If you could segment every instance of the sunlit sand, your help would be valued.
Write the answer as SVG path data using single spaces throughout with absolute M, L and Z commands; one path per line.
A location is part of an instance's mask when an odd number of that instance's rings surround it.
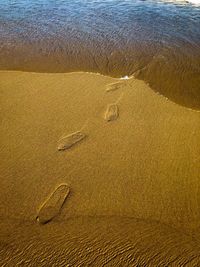
M 200 199 L 199 189 L 200 183 L 200 113 L 195 110 L 179 105 L 156 93 L 145 83 L 134 78 L 120 82 L 120 90 L 105 92 L 109 85 L 118 82 L 114 78 L 88 73 L 50 74 L 0 71 L 1 110 L 1 123 L 0 146 L 1 157 L 0 168 L 0 214 L 1 218 L 0 259 L 1 266 L 71 266 L 156 266 L 198 266 L 200 259 L 200 211 L 199 207 Z

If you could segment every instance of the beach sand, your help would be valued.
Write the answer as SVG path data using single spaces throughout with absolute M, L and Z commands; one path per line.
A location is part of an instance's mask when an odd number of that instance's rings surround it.
M 136 79 L 122 80 L 97 74 L 79 72 L 64 74 L 53 74 L 0 71 L 1 113 L 0 158 L 0 266 L 154 266 L 200 266 L 200 116 L 200 112 L 179 105 L 156 93 L 144 82 Z M 120 86 L 112 86 L 120 82 Z

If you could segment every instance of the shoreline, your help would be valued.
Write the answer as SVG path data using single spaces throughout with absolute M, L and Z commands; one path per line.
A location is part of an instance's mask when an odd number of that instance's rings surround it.
M 190 70 L 190 66 L 188 62 L 185 62 L 184 71 L 185 72 L 184 77 L 174 63 L 178 58 L 174 61 L 172 61 L 172 55 L 167 54 L 163 56 L 157 55 L 143 65 L 140 61 L 140 67 L 132 66 L 131 70 L 125 71 L 120 71 L 116 73 L 111 70 L 108 70 L 102 66 L 102 69 L 96 69 L 94 62 L 90 61 L 88 66 L 83 65 L 80 69 L 76 67 L 72 68 L 73 69 L 67 68 L 60 71 L 58 66 L 58 68 L 50 69 L 46 66 L 45 68 L 40 70 L 38 67 L 34 68 L 27 68 L 5 69 L 1 69 L 1 71 L 19 71 L 31 73 L 48 73 L 52 74 L 79 73 L 93 73 L 112 78 L 117 79 L 127 76 L 134 77 L 139 80 L 143 81 L 149 85 L 154 92 L 158 93 L 164 96 L 179 105 L 184 106 L 191 109 L 199 111 L 200 109 L 200 96 L 199 92 L 200 88 L 200 76 L 198 72 L 193 72 Z M 166 61 L 170 61 L 171 66 L 169 67 L 165 65 L 164 57 Z M 196 64 L 197 64 L 198 60 L 198 56 L 197 54 Z
M 36 75 L 38 74 L 51 75 L 62 75 L 81 74 L 88 74 L 100 76 L 107 78 L 110 78 L 117 82 L 118 81 L 129 80 L 133 79 L 144 82 L 147 86 L 149 86 L 152 91 L 156 94 L 175 104 L 179 106 L 195 112 L 200 112 L 199 108 L 192 108 L 181 104 L 176 102 L 169 98 L 165 95 L 160 92 L 157 91 L 150 87 L 149 83 L 146 81 L 141 79 L 134 75 L 136 74 L 134 73 L 130 75 L 126 75 L 117 77 L 105 74 L 99 72 L 85 71 L 81 71 L 61 72 L 39 72 L 35 71 L 17 70 L 1 70 L 0 68 L 0 73 L 28 73 Z

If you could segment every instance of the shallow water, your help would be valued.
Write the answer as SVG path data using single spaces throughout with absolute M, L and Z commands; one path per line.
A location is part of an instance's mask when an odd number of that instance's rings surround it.
M 200 109 L 200 7 L 184 2 L 148 1 L 137 0 L 133 1 L 107 0 L 94 1 L 78 0 L 62 0 L 58 1 L 52 0 L 2 0 L 0 10 L 0 69 L 21 70 L 44 72 L 64 72 L 81 70 L 98 72 L 118 77 L 133 74 L 137 77 L 148 82 L 153 89 L 180 104 L 197 109 Z

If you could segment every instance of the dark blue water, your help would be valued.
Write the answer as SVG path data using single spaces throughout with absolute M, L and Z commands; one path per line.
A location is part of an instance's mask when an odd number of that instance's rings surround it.
M 129 0 L 125 1 L 115 0 L 105 0 L 95 1 L 77 0 L 73 1 L 65 0 L 2 0 L 0 8 L 0 69 L 17 69 L 31 71 L 56 72 L 63 72 L 80 70 L 87 71 L 92 71 L 115 76 L 131 75 L 133 72 L 139 78 L 146 80 L 154 89 L 162 93 L 178 103 L 196 108 L 200 108 L 200 7 L 184 2 L 178 2 Z

